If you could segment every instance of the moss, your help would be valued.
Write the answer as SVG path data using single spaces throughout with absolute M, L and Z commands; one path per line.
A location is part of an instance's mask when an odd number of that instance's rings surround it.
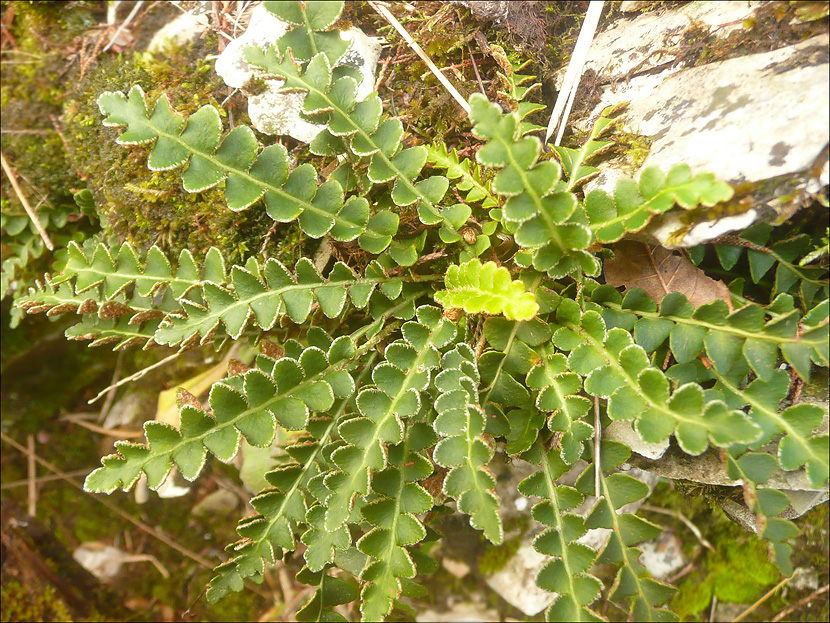
M 121 130 L 102 126 L 95 101 L 101 92 L 109 90 L 127 91 L 134 84 L 142 85 L 151 103 L 165 93 L 175 109 L 185 115 L 190 115 L 205 103 L 214 104 L 226 118 L 229 113 L 216 101 L 227 89 L 205 58 L 206 52 L 215 48 L 215 39 L 177 50 L 171 50 L 161 59 L 142 54 L 104 58 L 83 80 L 75 97 L 66 107 L 67 136 L 75 164 L 83 170 L 100 212 L 105 216 L 109 229 L 120 239 L 128 240 L 144 250 L 155 243 L 172 256 L 187 247 L 198 260 L 213 246 L 218 247 L 230 262 L 240 262 L 260 249 L 251 247 L 249 241 L 262 239 L 273 224 L 259 205 L 242 212 L 233 212 L 226 207 L 221 187 L 194 194 L 187 193 L 181 186 L 181 170 L 152 172 L 145 166 L 149 147 L 124 148 L 114 142 Z M 235 123 L 245 123 L 248 115 L 232 108 Z
M 485 576 L 491 575 L 502 569 L 516 553 L 520 547 L 522 540 L 521 535 L 505 541 L 502 545 L 489 547 L 479 559 L 478 564 L 478 568 L 480 573 Z
M 36 592 L 28 589 L 16 581 L 3 582 L 0 597 L 0 603 L 2 603 L 2 621 L 73 621 L 68 607 L 51 586 L 44 586 Z

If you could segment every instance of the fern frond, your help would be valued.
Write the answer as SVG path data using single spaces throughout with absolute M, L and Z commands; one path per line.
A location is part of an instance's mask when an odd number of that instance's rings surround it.
M 193 193 L 203 191 L 225 181 L 224 198 L 231 210 L 243 210 L 263 197 L 268 215 L 277 222 L 298 221 L 302 230 L 312 238 L 319 238 L 328 233 L 338 241 L 350 241 L 364 233 L 369 228 L 369 206 L 365 199 L 355 196 L 344 202 L 343 190 L 338 182 L 330 180 L 318 186 L 316 169 L 305 163 L 288 173 L 288 151 L 279 143 L 260 150 L 253 131 L 246 126 L 238 126 L 223 136 L 219 114 L 214 106 L 205 105 L 186 119 L 172 110 L 166 96 L 159 97 L 150 111 L 144 91 L 136 84 L 127 95 L 120 92 L 104 92 L 98 99 L 98 106 L 105 117 L 104 126 L 128 128 L 115 140 L 121 145 L 154 144 L 147 160 L 151 170 L 167 170 L 187 166 L 182 175 L 184 190 Z
M 539 307 L 532 292 L 526 291 L 524 284 L 520 280 L 512 281 L 508 269 L 499 266 L 494 262 L 488 262 L 482 265 L 477 258 L 463 264 L 450 266 L 445 279 L 447 290 L 434 293 L 435 300 L 446 308 L 460 308 L 469 313 L 485 313 L 493 315 L 502 314 L 507 318 L 513 320 L 528 320 L 534 317 L 538 311 Z
M 554 592 L 558 595 L 546 612 L 545 618 L 549 621 L 598 621 L 602 619 L 588 607 L 599 597 L 603 583 L 589 572 L 597 557 L 597 553 L 577 540 L 587 532 L 584 517 L 567 512 L 584 502 L 584 496 L 574 488 L 556 483 L 558 479 L 570 469 L 555 449 L 541 453 L 541 469 L 523 480 L 518 487 L 523 496 L 542 498 L 531 510 L 534 519 L 547 527 L 533 541 L 533 548 L 541 554 L 553 557 L 539 572 L 536 579 L 537 585 L 544 590 Z
M 490 189 L 490 183 L 483 180 L 480 168 L 467 158 L 460 160 L 456 150 L 449 151 L 445 143 L 437 143 L 427 147 L 427 161 L 434 167 L 446 170 L 446 176 L 451 180 L 456 181 L 456 189 L 466 194 L 464 198 L 467 203 L 473 204 L 481 202 L 482 208 L 491 208 L 499 205 L 499 201 Z
M 696 359 L 705 351 L 721 374 L 727 374 L 743 359 L 761 379 L 769 380 L 776 371 L 779 349 L 784 358 L 802 378 L 809 381 L 812 360 L 828 366 L 827 300 L 817 306 L 803 319 L 796 309 L 766 322 L 765 309 L 759 305 L 749 304 L 731 313 L 724 301 L 719 300 L 694 308 L 682 294 L 674 292 L 664 297 L 659 306 L 642 290 L 633 287 L 623 298 L 616 289 L 602 285 L 592 292 L 592 300 L 605 308 L 602 313 L 609 325 L 633 331 L 636 342 L 648 352 L 652 352 L 668 338 L 672 354 L 679 363 L 689 363 Z
M 584 377 L 584 389 L 588 394 L 608 400 L 608 415 L 613 420 L 634 420 L 635 428 L 643 440 L 650 443 L 661 443 L 673 433 L 684 452 L 695 456 L 703 453 L 711 443 L 720 447 L 753 443 L 761 437 L 761 428 L 742 411 L 730 408 L 723 400 L 706 395 L 698 383 L 683 383 L 673 393 L 665 373 L 651 364 L 644 349 L 635 343 L 630 333 L 620 328 L 608 330 L 599 312 L 591 310 L 582 314 L 576 301 L 564 299 L 557 309 L 556 322 L 562 325 L 554 332 L 553 343 L 558 349 L 569 352 L 568 363 L 570 370 Z
M 742 390 L 726 376 L 713 369 L 711 373 L 718 382 L 716 387 L 725 393 L 728 399 L 750 405 L 748 415 L 762 431 L 762 435 L 749 447 L 759 448 L 773 440 L 777 435 L 783 435 L 778 443 L 777 454 L 778 463 L 783 470 L 792 471 L 804 467 L 811 486 L 818 488 L 826 486 L 830 472 L 830 461 L 827 433 L 816 433 L 824 418 L 824 411 L 818 404 L 800 403 L 788 407 L 779 413 L 778 406 L 788 393 L 790 378 L 784 370 L 777 370 L 769 381 L 757 379 Z
M 387 445 L 400 443 L 403 437 L 403 420 L 415 416 L 421 408 L 421 393 L 427 389 L 431 370 L 440 364 L 439 349 L 450 343 L 457 336 L 455 327 L 441 317 L 440 311 L 436 307 L 423 306 L 417 309 L 417 321 L 406 322 L 402 327 L 403 339 L 395 341 L 385 349 L 385 362 L 375 367 L 372 373 L 374 386 L 362 389 L 356 400 L 358 415 L 340 424 L 338 431 L 345 444 L 334 451 L 331 458 L 338 469 L 325 477 L 325 513 L 323 529 L 327 531 L 335 530 L 347 521 L 357 497 L 368 493 L 371 474 L 385 469 L 387 465 Z
M 306 428 L 309 434 L 286 448 L 290 461 L 264 475 L 272 488 L 261 492 L 250 501 L 259 514 L 240 520 L 237 531 L 242 539 L 228 548 L 235 556 L 215 569 L 217 575 L 211 580 L 206 597 L 212 602 L 218 601 L 230 590 L 238 591 L 242 589 L 244 579 L 249 577 L 258 578 L 264 573 L 264 563 L 274 564 L 276 552 L 284 550 L 291 551 L 309 512 L 304 494 L 311 480 L 328 469 L 323 456 L 324 449 L 330 443 L 350 399 L 373 364 L 377 353 L 372 353 L 348 396 L 344 397 L 333 415 L 310 416 Z M 331 561 L 333 554 L 322 542 L 314 540 L 310 529 L 301 536 L 308 546 L 305 557 L 308 572 L 313 578 L 321 578 L 320 574 Z M 349 355 L 350 345 L 341 340 L 337 346 L 345 357 Z M 343 547 L 343 530 L 339 529 L 331 535 Z M 321 346 L 330 341 L 327 351 L 331 353 L 334 344 L 328 336 L 320 332 L 325 338 Z M 266 368 L 271 366 L 271 360 L 263 359 L 260 363 Z M 346 537 L 345 546 L 351 544 L 351 539 Z M 339 393 L 343 394 L 348 388 L 344 386 Z M 319 513 L 321 507 L 317 504 L 315 513 Z
M 297 581 L 316 587 L 315 593 L 309 601 L 298 610 L 295 617 L 298 622 L 316 622 L 321 621 L 346 623 L 347 619 L 332 609 L 334 606 L 354 602 L 358 597 L 358 590 L 351 582 L 329 574 L 326 570 L 314 573 L 305 566 L 296 576 Z
M 561 459 L 568 465 L 572 465 L 583 455 L 584 443 L 594 435 L 594 427 L 583 420 L 590 412 L 591 404 L 589 400 L 580 394 L 583 387 L 582 378 L 576 373 L 569 371 L 566 356 L 556 352 L 552 344 L 546 344 L 540 348 L 541 361 L 527 373 L 526 382 L 527 387 L 538 391 L 535 406 L 541 411 L 549 413 L 547 425 L 550 430 L 561 434 L 559 441 Z
M 269 330 L 283 315 L 298 323 L 304 322 L 316 303 L 327 317 L 337 317 L 343 310 L 348 297 L 357 308 L 367 308 L 375 318 L 385 313 L 386 305 L 376 302 L 375 291 L 379 288 L 383 299 L 394 300 L 404 293 L 404 285 L 416 281 L 411 276 L 389 276 L 381 262 L 372 261 L 361 279 L 344 264 L 338 261 L 324 280 L 309 259 L 303 258 L 296 264 L 294 275 L 272 257 L 262 265 L 253 258 L 244 266 L 232 266 L 228 276 L 222 255 L 215 249 L 209 250 L 202 270 L 197 269 L 190 252 L 183 251 L 180 255 L 178 268 L 174 268 L 157 247 L 151 247 L 145 262 L 139 261 L 132 247 L 126 243 L 115 258 L 100 244 L 88 258 L 78 246 L 70 246 L 70 259 L 62 275 L 32 290 L 18 301 L 18 306 L 30 313 L 46 312 L 51 315 L 73 312 L 86 315 L 98 312 L 98 320 L 85 319 L 82 327 L 72 328 L 70 335 L 76 339 L 94 339 L 96 345 L 101 344 L 99 336 L 115 341 L 119 330 L 128 330 L 117 348 L 124 348 L 143 338 L 145 347 L 151 338 L 155 344 L 185 347 L 213 339 L 220 333 L 236 339 L 251 323 L 261 330 Z M 439 276 L 417 276 L 419 282 L 435 281 Z M 127 290 L 134 286 L 134 291 L 127 297 Z M 140 337 L 134 334 L 140 324 Z
M 394 181 L 391 197 L 395 205 L 402 207 L 416 204 L 420 220 L 427 225 L 443 224 L 448 234 L 456 232 L 460 225 L 438 207 L 448 188 L 449 183 L 446 177 L 436 175 L 416 182 L 427 160 L 427 149 L 422 146 L 402 148 L 403 126 L 399 119 L 383 118 L 381 101 L 376 91 L 359 103 L 356 98 L 357 82 L 354 77 L 335 71 L 323 48 L 313 57 L 304 69 L 293 62 L 284 38 L 266 50 L 253 46 L 246 49 L 246 61 L 271 75 L 284 81 L 283 89 L 306 92 L 303 113 L 325 123 L 326 127 L 310 144 L 309 150 L 316 155 L 337 155 L 345 153 L 359 160 L 368 159 L 368 168 L 362 182 L 367 189 L 373 185 Z M 336 177 L 347 191 L 353 186 L 339 173 Z M 297 2 L 297 11 L 304 11 L 303 5 Z M 461 237 L 456 235 L 453 242 L 460 241 Z
M 688 165 L 680 164 L 673 167 L 666 176 L 656 167 L 648 167 L 641 174 L 639 184 L 628 178 L 617 181 L 613 198 L 601 189 L 590 190 L 585 199 L 585 210 L 598 242 L 609 243 L 618 241 L 627 233 L 637 232 L 643 229 L 655 215 L 664 213 L 676 205 L 686 210 L 691 210 L 701 206 L 709 207 L 732 198 L 734 191 L 727 183 L 716 181 L 714 175 L 702 172 L 693 177 Z
M 730 272 L 746 251 L 752 282 L 758 284 L 774 269 L 769 297 L 773 298 L 779 294 L 797 291 L 805 310 L 810 310 L 816 299 L 820 301 L 828 298 L 830 291 L 826 268 L 801 265 L 798 260 L 808 254 L 812 247 L 810 235 L 802 234 L 785 239 L 770 242 L 774 227 L 766 223 L 757 223 L 736 236 L 726 236 L 718 239 L 721 244 L 714 245 L 717 257 L 722 267 Z
M 585 526 L 590 529 L 610 529 L 609 539 L 595 561 L 600 564 L 610 563 L 620 565 L 610 598 L 615 601 L 631 600 L 631 618 L 642 621 L 677 621 L 677 616 L 670 611 L 660 607 L 671 598 L 676 589 L 664 583 L 647 576 L 647 570 L 638 562 L 642 551 L 633 546 L 644 541 L 657 537 L 662 531 L 660 527 L 634 514 L 620 512 L 621 507 L 645 498 L 650 492 L 648 485 L 624 473 L 610 473 L 627 460 L 631 453 L 627 446 L 613 441 L 603 441 L 601 453 L 602 466 L 592 465 L 577 480 L 576 489 L 586 495 L 594 494 L 595 470 L 600 467 L 600 491 L 597 503 L 585 519 Z
M 794 523 L 779 516 L 791 505 L 789 497 L 783 492 L 772 488 L 762 487 L 779 468 L 778 463 L 772 455 L 761 452 L 744 452 L 739 457 L 729 453 L 726 458 L 726 466 L 727 474 L 731 479 L 743 481 L 744 498 L 748 508 L 756 514 L 756 526 L 760 537 L 770 542 L 773 552 L 773 559 L 783 575 L 788 576 L 793 573 L 793 565 L 791 559 L 794 541 L 799 531 Z
M 419 451 L 434 444 L 436 435 L 426 424 L 418 422 L 410 425 L 406 424 L 402 443 L 388 448 L 386 468 L 373 474 L 371 489 L 377 497 L 361 507 L 361 514 L 372 527 L 357 543 L 357 548 L 373 560 L 362 571 L 361 578 L 365 583 L 361 592 L 361 612 L 363 621 L 378 621 L 386 617 L 403 591 L 402 581 L 414 577 L 418 571 L 409 548 L 426 537 L 426 529 L 416 515 L 428 512 L 434 506 L 433 498 L 417 481 L 427 478 L 433 471 L 432 463 Z
M 350 44 L 341 39 L 338 32 L 330 29 L 340 16 L 344 3 L 340 1 L 316 2 L 290 2 L 268 0 L 264 4 L 267 10 L 283 21 L 293 26 L 279 41 L 283 49 L 290 47 L 295 58 L 306 62 L 319 52 L 324 52 L 332 66 L 346 52 Z
M 478 401 L 478 389 L 480 381 L 474 353 L 467 344 L 460 344 L 443 356 L 441 362 L 441 371 L 434 381 L 439 394 L 435 404 L 436 417 L 432 427 L 443 439 L 436 445 L 433 455 L 433 461 L 450 470 L 446 476 L 443 487 L 445 493 L 456 500 L 459 512 L 470 515 L 470 523 L 474 528 L 482 530 L 487 539 L 496 544 L 503 542 L 503 529 L 499 513 L 499 501 L 495 493 L 495 478 L 487 467 L 494 454 L 493 447 L 482 437 L 485 427 L 485 415 Z
M 180 409 L 180 429 L 153 420 L 144 424 L 147 445 L 125 442 L 116 442 L 118 453 L 102 458 L 102 466 L 88 475 L 84 484 L 85 491 L 110 493 L 120 487 L 126 491 L 135 484 L 142 472 L 147 475 L 149 487 L 154 490 L 163 484 L 174 462 L 187 480 L 194 480 L 204 467 L 208 451 L 224 462 L 228 462 L 236 455 L 242 434 L 253 446 L 267 446 L 273 441 L 277 425 L 290 430 L 301 430 L 307 425 L 310 411 L 325 412 L 331 407 L 336 397 L 343 398 L 352 392 L 354 381 L 337 359 L 350 350 L 341 341 L 351 342 L 345 335 L 325 353 L 317 347 L 306 348 L 298 360 L 287 357 L 277 360 L 260 357 L 255 368 L 238 377 L 230 377 L 212 386 L 209 399 L 210 412 L 187 404 Z
M 600 262 L 586 250 L 592 241 L 592 234 L 583 208 L 561 180 L 561 167 L 553 160 L 540 161 L 541 143 L 537 137 L 520 135 L 518 113 L 503 113 L 498 105 L 490 103 L 481 94 L 473 94 L 470 99 L 470 115 L 475 135 L 488 141 L 476 154 L 477 162 L 500 170 L 492 182 L 493 191 L 508 198 L 501 212 L 501 220 L 517 225 L 514 237 L 516 243 L 529 251 L 534 268 L 556 279 L 579 270 L 591 275 L 599 274 Z
M 580 149 L 573 149 L 560 146 L 553 146 L 553 150 L 563 167 L 568 180 L 567 189 L 573 191 L 597 175 L 600 171 L 596 167 L 588 165 L 590 161 L 603 153 L 612 145 L 614 141 L 600 140 L 602 136 L 606 135 L 612 131 L 618 123 L 619 119 L 614 119 L 614 115 L 626 107 L 628 103 L 620 103 L 604 109 L 593 125 L 590 133 Z
M 504 55 L 496 51 L 494 55 L 504 71 L 497 74 L 502 81 L 505 90 L 497 92 L 510 104 L 511 109 L 516 111 L 520 119 L 519 132 L 521 136 L 544 129 L 544 127 L 524 120 L 528 115 L 540 110 L 544 110 L 545 105 L 534 102 L 524 101 L 531 93 L 541 91 L 541 83 L 533 82 L 527 86 L 523 86 L 535 79 L 533 75 L 517 73 L 532 61 L 528 60 L 520 63 L 512 61 Z

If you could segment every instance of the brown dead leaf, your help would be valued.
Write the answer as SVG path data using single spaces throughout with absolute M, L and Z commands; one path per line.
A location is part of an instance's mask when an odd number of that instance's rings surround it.
M 624 240 L 612 246 L 616 257 L 603 263 L 606 283 L 615 287 L 623 286 L 627 289 L 638 287 L 644 289 L 658 304 L 668 292 L 681 292 L 695 308 L 718 299 L 723 299 L 732 311 L 730 291 L 724 282 L 711 279 L 685 256 L 660 246 L 650 245 L 640 242 Z

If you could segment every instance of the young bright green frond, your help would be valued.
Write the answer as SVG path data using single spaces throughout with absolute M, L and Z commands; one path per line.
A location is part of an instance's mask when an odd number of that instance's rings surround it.
M 485 313 L 491 315 L 501 314 L 512 320 L 530 320 L 538 313 L 538 305 L 532 292 L 528 292 L 520 280 L 512 281 L 508 270 L 491 262 L 483 264 L 476 258 L 464 264 L 450 266 L 445 279 L 446 290 L 435 293 L 435 300 L 446 308 L 460 308 L 469 313 Z

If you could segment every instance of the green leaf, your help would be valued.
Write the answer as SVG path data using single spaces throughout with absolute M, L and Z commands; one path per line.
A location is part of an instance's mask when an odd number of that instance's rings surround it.
M 446 291 L 437 292 L 434 299 L 446 308 L 460 308 L 469 313 L 503 314 L 506 318 L 516 320 L 528 320 L 534 317 L 539 309 L 532 292 L 527 292 L 521 281 L 511 281 L 509 272 L 506 268 L 497 266 L 494 262 L 488 262 L 482 265 L 478 259 L 474 259 L 464 264 L 450 266 L 445 279 Z

